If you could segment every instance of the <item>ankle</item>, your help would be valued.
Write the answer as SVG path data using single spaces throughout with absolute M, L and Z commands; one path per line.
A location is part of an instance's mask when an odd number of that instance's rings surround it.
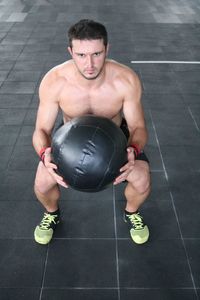
M 137 214 L 138 212 L 138 210 L 134 211 L 127 211 L 126 209 L 124 210 L 126 215 Z
M 51 210 L 49 211 L 48 209 L 47 213 L 51 215 L 60 215 L 60 209 L 58 208 L 55 210 Z

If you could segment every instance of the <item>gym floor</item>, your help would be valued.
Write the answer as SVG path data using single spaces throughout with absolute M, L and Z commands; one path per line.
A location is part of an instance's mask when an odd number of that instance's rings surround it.
M 200 296 L 200 137 L 200 0 L 114 0 L 99 1 L 77 0 L 0 0 L 0 176 L 0 300 L 84 300 L 198 300 Z M 83 18 L 92 18 L 105 24 L 108 30 L 111 47 L 109 57 L 117 60 L 134 69 L 141 79 L 143 86 L 143 103 L 149 135 L 149 139 L 146 151 L 151 163 L 152 193 L 141 209 L 143 215 L 150 229 L 150 240 L 145 245 L 136 245 L 131 241 L 126 225 L 123 221 L 123 211 L 126 202 L 123 195 L 124 184 L 97 193 L 89 194 L 63 189 L 60 204 L 63 222 L 59 226 L 51 243 L 47 246 L 37 245 L 33 238 L 33 232 L 43 213 L 43 209 L 37 201 L 33 192 L 33 183 L 38 159 L 33 149 L 31 140 L 34 126 L 38 101 L 38 87 L 42 77 L 50 68 L 68 59 L 66 33 L 70 25 Z

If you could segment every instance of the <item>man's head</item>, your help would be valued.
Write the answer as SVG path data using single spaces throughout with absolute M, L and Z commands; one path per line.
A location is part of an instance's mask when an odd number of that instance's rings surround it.
M 68 32 L 69 46 L 71 48 L 73 47 L 73 43 L 72 45 L 73 40 L 95 40 L 102 39 L 104 44 L 105 48 L 107 47 L 108 39 L 107 32 L 105 26 L 100 23 L 96 22 L 92 20 L 86 19 L 82 19 L 84 20 L 81 20 L 70 28 Z
M 85 79 L 89 80 L 93 80 L 97 78 L 102 72 L 108 50 L 107 37 L 107 32 L 105 28 L 102 24 L 95 22 L 91 20 L 81 20 L 70 28 L 68 33 L 69 39 L 69 45 L 68 50 L 70 53 L 79 72 Z

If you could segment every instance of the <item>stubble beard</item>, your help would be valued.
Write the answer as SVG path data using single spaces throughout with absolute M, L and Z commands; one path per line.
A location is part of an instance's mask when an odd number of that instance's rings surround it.
M 84 75 L 84 73 L 80 71 L 81 70 L 77 68 L 81 76 L 85 79 L 90 81 L 93 80 L 97 79 L 101 74 L 103 70 L 104 66 L 104 63 L 103 65 L 99 71 L 96 75 L 92 77 L 88 77 Z

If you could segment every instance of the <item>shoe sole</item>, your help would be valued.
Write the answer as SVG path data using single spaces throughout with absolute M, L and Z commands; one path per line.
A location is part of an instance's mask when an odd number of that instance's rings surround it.
M 52 241 L 53 233 L 51 237 L 50 236 L 48 240 L 45 240 L 41 238 L 36 235 L 36 232 L 37 226 L 34 232 L 34 238 L 36 242 L 43 245 L 48 245 L 46 244 L 50 243 L 51 239 Z
M 147 236 L 144 238 L 140 240 L 139 241 L 139 237 L 137 241 L 132 235 L 131 230 L 130 231 L 131 239 L 132 239 L 134 243 L 139 244 L 143 244 L 147 242 L 149 238 L 149 230 L 147 226 L 145 225 L 147 228 Z
M 51 243 L 49 242 L 53 239 L 52 238 L 48 241 L 45 241 L 41 239 L 40 239 L 35 235 L 34 234 L 34 238 L 36 242 L 40 244 L 45 245 L 49 243 Z
M 45 242 L 36 238 L 37 237 L 34 237 L 36 242 L 39 244 L 45 245 L 49 244 L 51 240 L 47 242 Z

